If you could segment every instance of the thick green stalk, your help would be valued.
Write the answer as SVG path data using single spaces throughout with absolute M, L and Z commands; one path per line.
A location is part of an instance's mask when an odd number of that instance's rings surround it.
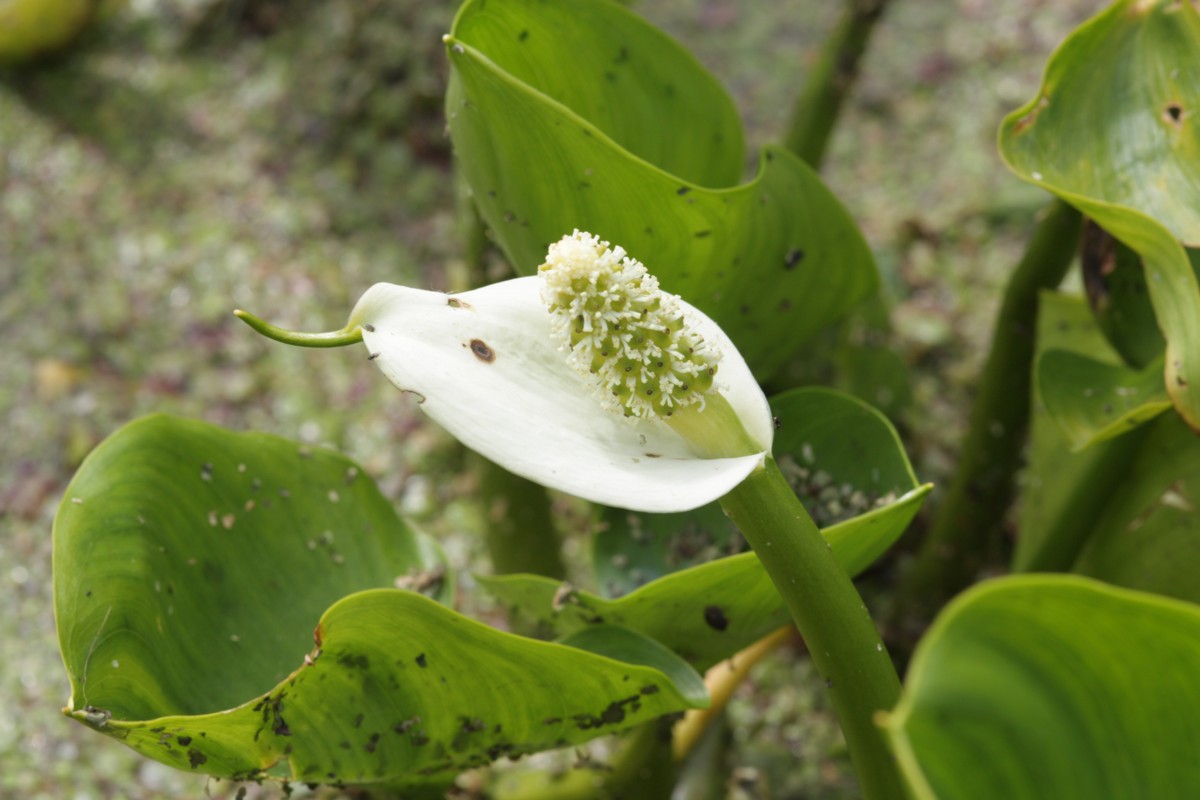
M 785 139 L 785 146 L 815 168 L 819 168 L 841 108 L 856 78 L 859 62 L 866 49 L 869 38 L 886 5 L 887 0 L 848 0 L 842 18 L 826 42 L 794 106 L 791 123 Z
M 873 719 L 877 712 L 893 708 L 901 692 L 897 674 L 872 619 L 854 585 L 771 457 L 767 462 L 721 500 L 721 504 L 753 548 L 785 602 L 819 673 L 824 677 L 843 730 L 865 800 L 901 799 L 906 797 L 893 757 Z
M 900 588 L 897 605 L 896 629 L 903 642 L 918 635 L 933 614 L 954 594 L 974 582 L 990 556 L 1000 551 L 1003 522 L 1014 493 L 1015 474 L 1020 466 L 1028 425 L 1039 292 L 1059 285 L 1076 252 L 1081 223 L 1078 211 L 1062 201 L 1054 201 L 1035 230 L 1024 256 L 1008 283 L 993 335 L 992 345 L 980 382 L 958 466 L 932 526 Z

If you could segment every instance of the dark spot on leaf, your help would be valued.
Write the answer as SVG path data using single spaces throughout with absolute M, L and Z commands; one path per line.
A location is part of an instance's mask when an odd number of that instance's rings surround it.
M 523 42 L 527 40 L 529 36 L 529 31 L 526 29 L 524 29 L 519 32 L 518 37 L 518 41 Z
M 190 749 L 188 752 L 189 765 L 194 769 L 207 762 L 207 756 L 196 749 Z
M 718 631 L 723 631 L 727 629 L 729 622 L 724 611 L 720 606 L 714 605 L 705 606 L 704 613 L 705 622 L 712 628 Z
M 372 734 L 369 740 L 364 747 L 365 751 L 369 753 L 374 753 L 378 744 L 380 734 L 377 732 Z
M 702 230 L 694 233 L 694 238 L 705 238 L 711 235 L 711 230 Z
M 805 251 L 800 248 L 794 248 L 785 255 L 785 269 L 790 270 L 795 268 L 805 257 Z
M 427 668 L 427 660 L 425 655 L 426 654 L 422 653 L 417 656 L 415 660 L 418 666 L 422 668 Z
M 469 345 L 472 352 L 477 358 L 485 363 L 492 363 L 495 359 L 495 353 L 486 343 L 479 339 L 472 339 Z
M 375 327 L 369 323 L 362 326 L 366 332 L 375 332 Z
M 338 656 L 337 661 L 340 665 L 350 668 L 367 669 L 369 666 L 369 660 L 367 656 L 363 654 L 343 653 Z
M 188 736 L 178 736 L 177 739 L 180 745 L 186 747 L 192 743 L 192 737 Z
M 356 716 L 353 725 L 356 728 L 360 728 L 364 720 L 364 714 L 360 712 Z
M 682 196 L 686 195 L 691 191 L 689 187 L 683 186 L 676 190 L 677 195 Z
M 1177 126 L 1180 124 L 1183 116 L 1183 108 L 1181 104 L 1174 102 L 1167 105 L 1165 109 L 1165 117 L 1168 121 Z
M 651 684 L 641 688 L 640 693 L 646 696 L 657 694 L 661 688 L 656 685 Z

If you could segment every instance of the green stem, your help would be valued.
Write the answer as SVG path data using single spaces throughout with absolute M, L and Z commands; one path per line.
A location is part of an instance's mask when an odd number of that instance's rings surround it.
M 895 762 L 874 719 L 877 712 L 893 708 L 901 692 L 898 677 L 877 630 L 856 588 L 771 458 L 720 501 L 756 553 L 787 606 L 816 667 L 828 684 L 865 800 L 902 799 L 905 795 Z
M 302 347 L 325 348 L 346 346 L 362 342 L 362 328 L 357 325 L 332 332 L 318 333 L 306 333 L 290 331 L 270 324 L 248 312 L 238 309 L 232 313 L 262 335 L 283 343 Z
M 828 39 L 794 106 L 791 123 L 785 139 L 785 146 L 815 168 L 819 167 L 843 104 L 856 78 L 859 64 L 875 25 L 883 13 L 888 0 L 849 0 L 842 18 Z
M 1014 492 L 1014 478 L 1020 466 L 1030 411 L 1035 335 L 1040 291 L 1058 286 L 1075 255 L 1081 224 L 1079 212 L 1062 201 L 1053 201 L 1035 231 L 1024 256 L 1009 281 L 994 330 L 992 346 L 980 382 L 959 464 L 930 530 L 898 592 L 896 624 L 903 642 L 918 636 L 934 613 L 954 594 L 974 582 L 987 560 L 1001 549 L 1003 522 Z

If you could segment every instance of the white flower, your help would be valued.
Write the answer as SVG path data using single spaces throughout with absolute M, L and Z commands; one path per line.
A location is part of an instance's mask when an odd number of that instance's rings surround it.
M 619 249 L 577 232 L 552 249 L 543 276 L 518 278 L 453 296 L 383 283 L 371 287 L 353 309 L 346 331 L 359 326 L 371 359 L 397 387 L 418 396 L 422 410 L 467 446 L 520 476 L 598 503 L 647 512 L 682 511 L 703 505 L 724 495 L 763 462 L 771 447 L 774 426 L 765 396 L 730 340 L 712 320 L 677 297 L 660 293 L 655 280 Z M 723 397 L 741 427 L 739 442 L 748 443 L 734 457 L 706 458 L 671 426 L 684 406 L 699 412 L 707 401 Z M 588 250 L 599 263 L 591 272 L 584 268 Z M 573 263 L 576 271 L 555 273 L 553 267 Z M 596 313 L 579 317 L 590 301 Z

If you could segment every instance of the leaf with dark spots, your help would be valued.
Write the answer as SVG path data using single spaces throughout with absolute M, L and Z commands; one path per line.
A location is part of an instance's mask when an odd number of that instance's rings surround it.
M 295 459 L 295 445 L 259 435 L 234 435 L 200 424 L 156 417 L 133 425 L 94 450 L 69 491 L 86 502 L 66 506 L 55 527 L 55 566 L 59 570 L 57 610 L 73 697 L 87 699 L 68 714 L 160 762 L 225 778 L 261 779 L 268 764 L 274 777 L 343 783 L 424 782 L 416 777 L 424 769 L 441 770 L 449 753 L 457 767 L 488 763 L 495 755 L 581 744 L 603 732 L 527 724 L 562 714 L 562 697 L 572 697 L 580 708 L 602 709 L 647 683 L 663 686 L 661 694 L 644 698 L 639 716 L 659 716 L 702 705 L 703 699 L 680 693 L 673 676 L 650 664 L 625 662 L 572 646 L 516 637 L 471 620 L 415 592 L 390 589 L 396 576 L 436 569 L 364 473 L 347 485 L 348 461 L 315 447 L 309 459 Z M 292 500 L 239 517 L 233 533 L 207 520 L 210 508 L 242 508 L 249 479 L 236 464 L 264 478 L 263 492 L 273 496 L 283 481 L 292 489 Z M 213 476 L 196 505 L 194 450 L 214 462 Z M 448 665 L 462 665 L 511 690 L 495 697 Z M 200 569 L 206 560 L 224 565 L 226 578 L 218 598 Z M 135 518 L 139 512 L 163 526 L 133 525 L 117 530 L 106 520 Z M 346 562 L 331 570 L 325 546 L 303 546 L 335 541 Z M 499 730 L 524 732 L 517 748 L 499 741 Z M 169 479 L 177 461 L 185 467 L 181 490 Z M 175 611 L 165 634 L 157 628 L 169 602 Z M 126 557 L 131 550 L 146 554 L 144 570 Z M 272 453 L 279 448 L 283 470 L 272 470 Z M 327 499 L 332 485 L 339 486 L 339 503 Z M 155 583 L 179 589 L 170 599 Z M 626 674 L 633 681 L 621 692 L 614 691 Z M 448 751 L 457 734 L 462 753 Z M 625 705 L 625 725 L 637 721 Z M 314 637 L 325 655 L 314 657 Z M 112 679 L 132 673 L 138 681 Z
M 714 605 L 709 605 L 704 608 L 704 618 L 707 625 L 716 630 L 720 631 L 724 631 L 728 628 L 729 622 L 724 611 L 720 606 Z
M 356 669 L 369 669 L 369 658 L 365 655 L 346 652 L 341 654 L 337 658 L 337 662 L 343 666 Z

